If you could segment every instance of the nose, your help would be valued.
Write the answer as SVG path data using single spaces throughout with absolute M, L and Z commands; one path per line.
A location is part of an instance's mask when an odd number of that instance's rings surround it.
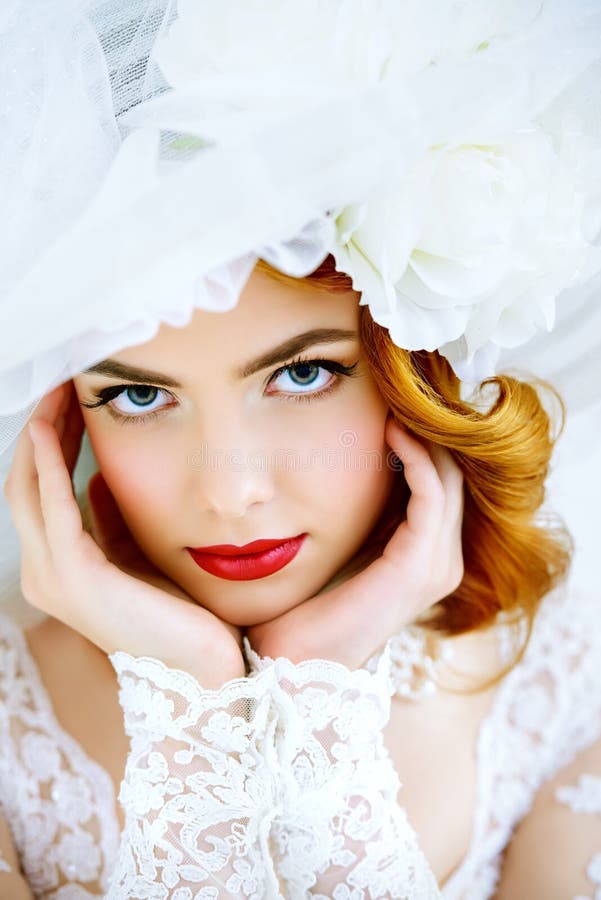
M 274 497 L 274 485 L 269 463 L 269 453 L 265 447 L 245 440 L 241 428 L 227 441 L 223 440 L 223 429 L 220 429 L 222 439 L 209 441 L 205 440 L 195 447 L 191 456 L 195 495 L 204 512 L 211 512 L 223 520 L 243 518 L 254 505 L 268 502 Z

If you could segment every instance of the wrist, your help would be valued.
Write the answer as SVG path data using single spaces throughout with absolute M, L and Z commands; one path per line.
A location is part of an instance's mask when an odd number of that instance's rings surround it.
M 403 594 L 401 584 L 397 588 L 398 576 L 387 560 L 380 558 L 350 580 L 306 601 L 274 621 L 247 630 L 253 648 L 258 655 L 274 658 L 282 656 L 295 663 L 310 659 L 325 659 L 340 663 L 350 669 L 358 668 L 385 645 L 388 639 L 414 619 L 414 604 Z
M 198 647 L 194 655 L 189 657 L 184 666 L 181 660 L 166 664 L 178 668 L 182 668 L 194 677 L 205 690 L 219 690 L 224 684 L 236 679 L 245 677 L 246 671 L 244 659 L 240 648 L 236 645 L 228 648 L 204 645 Z

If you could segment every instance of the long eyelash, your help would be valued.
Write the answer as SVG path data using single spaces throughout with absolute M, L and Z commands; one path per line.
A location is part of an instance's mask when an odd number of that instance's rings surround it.
M 122 393 L 127 388 L 132 385 L 115 385 L 100 390 L 93 395 L 98 398 L 96 402 L 90 402 L 82 401 L 80 404 L 86 408 L 93 409 L 103 406 L 115 397 Z
M 267 384 L 269 384 L 277 378 L 280 374 L 298 365 L 305 363 L 324 368 L 330 372 L 343 377 L 355 377 L 359 374 L 355 371 L 357 369 L 358 361 L 349 367 L 330 359 L 317 359 L 305 357 L 297 357 L 290 362 L 276 370 L 269 378 Z M 319 399 L 334 390 L 340 385 L 340 378 L 337 378 L 335 382 L 329 386 L 317 392 L 293 394 L 280 398 L 286 401 L 301 402 L 309 402 Z
M 91 402 L 81 401 L 81 405 L 90 409 L 94 409 L 99 408 L 107 404 L 113 399 L 118 396 L 130 387 L 141 386 L 130 383 L 107 387 L 100 390 L 93 395 L 97 397 L 96 402 Z M 164 407 L 149 413 L 137 415 L 132 415 L 122 414 L 110 407 L 106 409 L 118 424 L 141 424 L 153 418 L 163 411 Z M 142 385 L 145 387 L 154 387 L 158 390 L 165 392 L 165 389 L 154 385 Z
M 297 357 L 271 374 L 267 382 L 268 385 L 284 372 L 298 365 L 305 363 L 324 368 L 330 372 L 342 377 L 352 377 L 357 375 L 356 370 L 358 363 L 348 366 L 330 359 L 315 359 L 304 357 Z M 81 401 L 82 406 L 89 409 L 96 409 L 106 405 L 134 384 L 121 384 L 107 387 L 100 390 L 93 395 L 97 398 L 94 402 Z M 149 413 L 137 415 L 130 415 L 122 414 L 108 406 L 108 411 L 119 424 L 141 424 L 153 418 L 163 411 L 164 407 Z M 286 401 L 301 402 L 308 402 L 319 399 L 332 391 L 339 385 L 339 377 L 332 385 L 317 392 L 293 394 L 280 398 Z M 153 385 L 143 385 L 147 387 L 154 387 L 158 390 L 165 390 Z

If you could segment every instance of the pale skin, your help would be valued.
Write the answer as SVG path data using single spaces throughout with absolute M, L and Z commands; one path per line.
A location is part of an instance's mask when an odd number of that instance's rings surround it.
M 463 575 L 461 539 L 463 484 L 460 471 L 446 449 L 420 442 L 392 419 L 369 372 L 356 335 L 328 343 L 321 340 L 243 378 L 237 370 L 292 337 L 316 329 L 358 331 L 358 294 L 331 295 L 279 283 L 255 270 L 235 309 L 223 315 L 197 310 L 186 329 L 162 327 L 152 341 L 111 355 L 118 364 L 168 375 L 179 387 L 164 387 L 156 380 L 130 381 L 87 371 L 49 394 L 37 408 L 29 429 L 21 436 L 5 491 L 22 545 L 22 590 L 28 601 L 50 617 L 27 636 L 62 724 L 119 783 L 127 751 L 113 672 L 106 655 L 116 650 L 158 658 L 168 665 L 189 671 L 209 690 L 246 674 L 240 641 L 245 633 L 259 654 L 299 661 L 319 656 L 356 669 L 399 630 L 457 587 Z M 440 884 L 462 860 L 469 844 L 475 777 L 471 740 L 490 705 L 492 691 L 463 695 L 441 692 L 416 706 L 395 702 L 385 738 L 404 786 L 402 800 Z M 296 560 L 271 577 L 234 583 L 206 573 L 194 564 L 184 547 L 291 536 L 302 532 L 309 534 Z M 346 578 L 344 569 L 365 543 L 384 508 L 397 474 L 385 461 L 392 450 L 402 462 L 411 495 L 403 519 L 380 556 L 358 573 Z M 91 409 L 101 390 L 123 384 L 157 386 L 154 419 L 121 425 L 105 406 Z M 85 424 L 101 470 L 89 483 L 92 534 L 85 530 L 70 483 Z M 458 686 L 473 686 L 474 677 L 486 678 L 496 666 L 485 635 L 458 638 L 458 657 L 468 675 L 455 681 Z M 325 368 L 280 370 L 298 357 L 355 366 L 353 376 L 333 373 Z M 111 399 L 112 413 L 138 415 L 130 392 Z M 276 466 L 276 449 L 291 448 L 306 465 Z M 78 658 L 76 686 L 56 659 Z M 261 449 L 269 465 L 248 465 L 256 448 Z M 315 450 L 335 449 L 334 466 Z M 301 392 L 323 394 L 309 402 L 293 398 Z M 91 691 L 102 714 L 89 715 Z M 223 460 L 213 468 L 206 460 Z

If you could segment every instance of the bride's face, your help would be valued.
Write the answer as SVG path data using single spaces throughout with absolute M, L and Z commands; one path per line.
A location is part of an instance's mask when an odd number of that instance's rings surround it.
M 315 289 L 281 283 L 254 269 L 236 307 L 224 314 L 197 310 L 186 328 L 161 327 L 153 341 L 118 352 L 98 372 L 90 370 L 74 379 L 80 403 L 108 402 L 82 411 L 98 464 L 131 532 L 146 557 L 198 602 L 232 624 L 249 625 L 269 620 L 319 592 L 359 550 L 383 511 L 394 477 L 383 435 L 387 411 L 360 350 L 358 294 L 326 294 Z M 191 553 L 191 549 L 229 545 L 240 547 L 259 540 L 283 541 L 299 538 L 282 549 L 243 560 Z

